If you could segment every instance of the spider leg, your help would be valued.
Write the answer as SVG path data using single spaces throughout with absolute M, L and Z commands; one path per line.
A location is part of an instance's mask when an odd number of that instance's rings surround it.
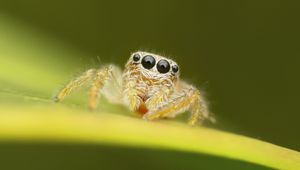
M 95 109 L 98 103 L 99 95 L 100 97 L 100 92 L 103 88 L 105 84 L 108 79 L 112 78 L 112 66 L 107 66 L 109 67 L 104 67 L 100 69 L 96 70 L 94 79 L 93 79 L 90 90 L 89 95 L 89 108 L 91 109 Z
M 129 81 L 125 83 L 124 92 L 124 101 L 128 106 L 131 111 L 135 111 L 138 110 L 139 105 L 140 107 L 141 101 L 142 103 L 140 96 L 139 98 L 139 93 L 137 89 L 136 88 L 136 82 L 134 81 Z
M 191 96 L 180 96 L 172 100 L 171 98 L 168 103 L 165 105 L 153 111 L 151 111 L 144 115 L 144 119 L 149 120 L 153 120 L 158 119 L 162 117 L 167 117 L 167 115 L 168 115 L 182 111 L 184 111 L 188 109 L 190 105 Z
M 205 118 L 207 118 L 209 113 L 207 107 L 198 90 L 194 88 L 192 88 L 189 93 L 186 93 L 169 101 L 169 103 L 165 105 L 153 112 L 150 112 L 145 115 L 144 114 L 144 119 L 148 120 L 152 120 L 157 119 L 163 117 L 168 117 L 168 115 L 175 115 L 176 113 L 180 113 L 190 109 L 191 113 L 191 117 L 188 123 L 193 126 Z
M 54 100 L 58 102 L 61 101 L 68 95 L 73 91 L 78 88 L 84 85 L 90 81 L 94 76 L 95 72 L 95 69 L 89 69 L 80 76 L 72 80 L 66 85 L 55 95 Z
M 190 109 L 191 113 L 191 116 L 188 123 L 189 125 L 193 126 L 203 122 L 203 120 L 208 118 L 210 121 L 214 122 L 215 120 L 211 117 L 210 117 L 207 105 L 205 101 L 202 97 L 199 90 L 195 90 L 194 92 L 194 96 L 191 101 Z
M 157 92 L 150 97 L 152 98 L 148 98 L 150 99 L 146 101 L 146 105 L 149 110 L 154 110 L 160 105 L 162 104 L 160 103 L 166 102 L 168 99 L 168 97 L 171 91 L 170 88 L 166 87 L 163 87 L 159 89 L 158 92 Z

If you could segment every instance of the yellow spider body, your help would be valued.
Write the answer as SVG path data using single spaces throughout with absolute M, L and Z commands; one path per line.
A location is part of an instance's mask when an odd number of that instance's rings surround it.
M 106 66 L 99 69 L 92 69 L 88 70 L 80 76 L 70 82 L 57 94 L 55 99 L 59 101 L 63 100 L 65 96 L 72 92 L 76 88 L 88 83 L 91 83 L 91 87 L 89 95 L 89 107 L 93 109 L 96 108 L 100 94 L 104 95 L 110 102 L 124 104 L 131 110 L 139 113 L 147 120 L 151 120 L 168 117 L 173 117 L 188 110 L 192 113 L 189 122 L 190 125 L 195 125 L 205 119 L 208 119 L 214 121 L 209 112 L 205 101 L 201 95 L 199 90 L 179 79 L 179 69 L 177 63 L 170 59 L 153 53 L 139 51 L 132 54 L 127 63 L 123 72 L 122 72 L 120 68 L 113 65 Z

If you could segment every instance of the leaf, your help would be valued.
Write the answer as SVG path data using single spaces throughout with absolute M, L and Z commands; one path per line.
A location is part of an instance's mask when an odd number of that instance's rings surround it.
M 53 103 L 50 98 L 56 88 L 70 77 L 71 71 L 77 68 L 81 62 L 75 59 L 69 60 L 74 56 L 83 55 L 83 53 L 40 34 L 36 31 L 4 16 L 0 16 L 0 37 L 2 37 L 0 41 L 0 105 L 1 109 L 0 120 L 0 141 L 29 141 L 33 142 L 46 141 L 73 143 L 84 143 L 123 146 L 134 148 L 154 148 L 160 150 L 166 149 L 181 152 L 186 152 L 211 155 L 243 161 L 278 169 L 300 169 L 300 153 L 292 150 L 255 139 L 222 131 L 202 127 L 192 128 L 182 123 L 174 121 L 167 121 L 147 122 L 135 116 L 122 107 L 103 103 L 98 111 L 92 112 L 85 109 L 82 96 L 76 95 L 62 104 Z

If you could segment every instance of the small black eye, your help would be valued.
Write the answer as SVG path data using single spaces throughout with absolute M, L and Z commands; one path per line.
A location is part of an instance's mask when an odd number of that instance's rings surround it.
M 133 60 L 137 62 L 138 61 L 140 60 L 140 55 L 138 54 L 134 54 L 133 56 Z
M 172 71 L 175 73 L 178 72 L 179 69 L 177 65 L 173 65 L 172 67 Z
M 169 72 L 170 68 L 170 65 L 168 61 L 163 59 L 161 60 L 157 63 L 157 70 L 161 73 L 165 73 Z
M 154 57 L 150 55 L 147 55 L 143 57 L 142 62 L 141 62 L 144 68 L 149 69 L 153 68 L 153 66 L 154 66 L 156 62 Z

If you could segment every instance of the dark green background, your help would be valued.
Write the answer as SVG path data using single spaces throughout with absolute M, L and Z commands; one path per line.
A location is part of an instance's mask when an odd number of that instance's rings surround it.
M 206 155 L 187 153 L 165 150 L 144 149 L 140 148 L 131 148 L 102 145 L 99 146 L 79 144 L 62 144 L 54 143 L 50 144 L 40 143 L 5 143 L 1 142 L 0 144 L 1 154 L 6 156 L 1 158 L 1 167 L 5 167 L 5 169 L 9 169 L 48 170 L 65 169 L 76 170 L 94 169 L 103 170 L 115 169 L 126 170 L 143 170 L 168 169 L 172 170 L 195 169 L 226 169 L 230 170 L 234 169 L 253 170 L 272 170 L 269 168 L 239 161 L 235 161 Z
M 33 26 L 58 39 L 90 54 L 82 58 L 82 67 L 96 64 L 98 55 L 102 62 L 111 62 L 121 65 L 125 63 L 131 52 L 142 49 L 156 52 L 173 58 L 179 63 L 182 74 L 182 78 L 204 89 L 211 108 L 218 120 L 217 127 L 222 129 L 240 133 L 300 151 L 300 131 L 299 87 L 300 83 L 299 76 L 300 69 L 299 64 L 299 41 L 300 37 L 299 16 L 300 7 L 298 1 L 262 0 L 229 0 L 175 1 L 171 0 L 127 1 L 83 1 L 79 2 L 67 1 L 48 1 L 28 0 L 26 1 L 12 1 L 0 2 L 0 12 L 11 16 Z

